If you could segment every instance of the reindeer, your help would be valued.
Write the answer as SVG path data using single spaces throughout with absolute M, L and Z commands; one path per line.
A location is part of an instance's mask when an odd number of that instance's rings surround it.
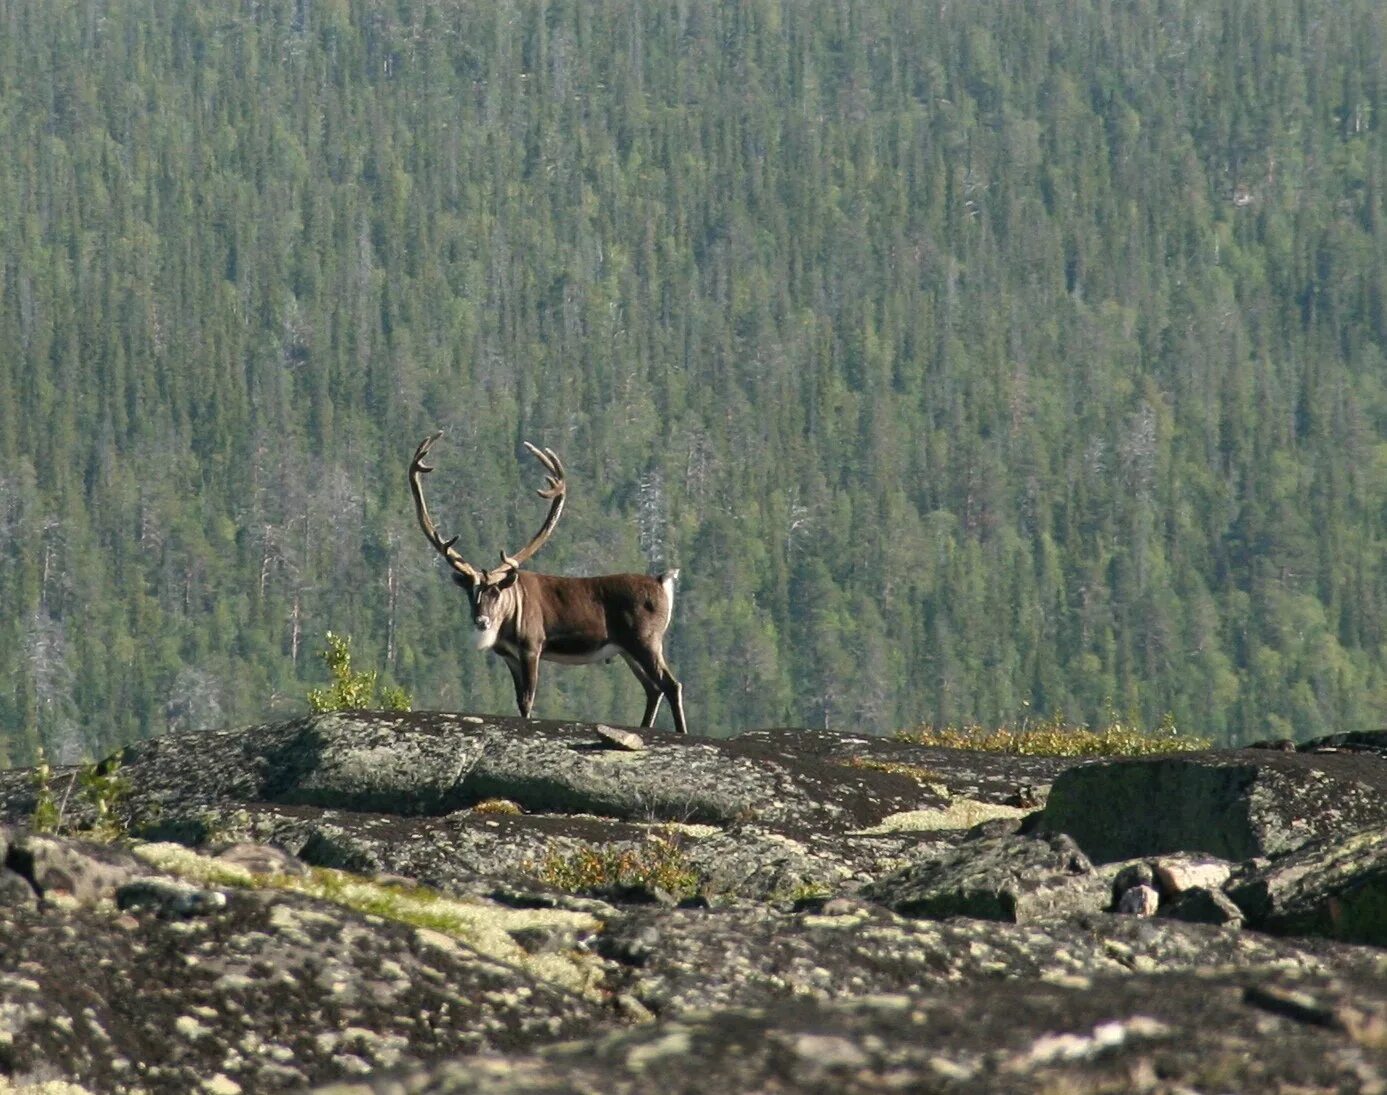
M 520 570 L 521 566 L 545 544 L 557 524 L 566 499 L 565 469 L 553 450 L 524 445 L 546 471 L 546 486 L 536 492 L 551 503 L 548 515 L 536 535 L 515 554 L 501 553 L 501 565 L 486 572 L 471 565 L 453 548 L 458 536 L 443 540 L 429 514 L 422 491 L 422 476 L 434 469 L 422 462 L 443 431 L 439 430 L 421 441 L 409 466 L 409 481 L 419 524 L 430 544 L 449 563 L 455 581 L 468 593 L 476 647 L 499 655 L 511 670 L 520 716 L 529 718 L 533 707 L 541 659 L 566 664 L 588 664 L 621 656 L 644 687 L 647 701 L 641 727 L 652 727 L 662 699 L 668 698 L 677 733 L 687 733 L 680 684 L 673 676 L 663 654 L 663 638 L 671 619 L 677 569 L 654 577 L 630 573 L 591 577 L 565 577 Z

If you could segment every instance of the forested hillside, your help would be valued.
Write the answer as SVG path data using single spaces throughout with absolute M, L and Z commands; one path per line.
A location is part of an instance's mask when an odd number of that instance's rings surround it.
M 1091 0 L 940 4 L 906 0 L 551 0 L 0 0 L 0 760 L 90 754 L 141 736 L 301 710 L 329 627 L 426 707 L 510 712 L 511 683 L 500 661 L 468 650 L 462 599 L 415 526 L 404 471 L 417 440 L 441 425 L 430 505 L 466 555 L 487 564 L 531 535 L 545 511 L 522 439 L 554 447 L 569 466 L 569 509 L 536 566 L 562 573 L 682 567 L 670 652 L 696 733 L 789 723 L 881 730 L 928 720 L 1010 721 L 1031 713 L 1098 719 L 1110 708 L 1232 741 L 1380 725 L 1386 694 L 1387 161 L 1383 137 L 1387 9 L 1377 0 Z M 619 663 L 606 669 L 544 670 L 536 714 L 634 721 L 642 690 Z

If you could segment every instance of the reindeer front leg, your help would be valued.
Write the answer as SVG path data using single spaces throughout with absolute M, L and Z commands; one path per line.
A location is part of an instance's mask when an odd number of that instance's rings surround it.
M 522 718 L 530 718 L 537 690 L 540 658 L 538 652 L 521 651 L 519 658 L 512 671 L 515 683 L 518 707 Z
M 529 718 L 537 691 L 539 659 L 537 655 L 513 654 L 508 652 L 501 654 L 512 676 L 517 706 L 521 717 Z

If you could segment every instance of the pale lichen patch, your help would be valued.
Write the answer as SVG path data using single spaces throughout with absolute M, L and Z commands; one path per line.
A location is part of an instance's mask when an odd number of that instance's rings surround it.
M 598 961 L 569 948 L 531 955 L 515 940 L 515 933 L 549 932 L 560 939 L 600 931 L 603 923 L 591 914 L 557 909 L 519 909 L 488 902 L 458 899 L 421 886 L 381 883 L 336 870 L 317 867 L 304 876 L 255 874 L 238 865 L 224 864 L 174 844 L 137 845 L 135 854 L 159 869 L 206 884 L 297 893 L 345 907 L 362 914 L 415 926 L 421 943 L 447 949 L 461 941 L 484 956 L 520 968 L 543 981 L 583 995 L 595 996 L 601 973 Z M 275 905 L 270 911 L 270 922 L 278 932 L 302 936 L 310 926 L 341 926 L 332 916 L 299 906 Z
M 933 808 L 895 813 L 884 818 L 875 826 L 854 832 L 850 835 L 884 835 L 897 832 L 966 829 L 985 821 L 997 819 L 1018 819 L 1027 815 L 1031 810 L 966 798 L 954 798 L 945 809 Z
M 174 1027 L 178 1034 L 187 1039 L 194 1040 L 206 1036 L 212 1032 L 210 1028 L 191 1015 L 180 1015 L 174 1022 Z

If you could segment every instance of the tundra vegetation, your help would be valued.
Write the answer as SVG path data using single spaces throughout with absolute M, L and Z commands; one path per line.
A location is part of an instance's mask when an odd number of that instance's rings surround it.
M 1110 712 L 1108 720 L 1096 727 L 1069 724 L 1061 714 L 1009 726 L 986 728 L 973 724 L 940 727 L 925 725 L 899 731 L 893 735 L 896 740 L 930 746 L 1029 756 L 1080 757 L 1091 756 L 1142 756 L 1203 750 L 1212 747 L 1212 739 L 1186 735 L 1179 732 L 1170 716 L 1166 716 L 1153 731 L 1144 730 L 1129 720 Z

